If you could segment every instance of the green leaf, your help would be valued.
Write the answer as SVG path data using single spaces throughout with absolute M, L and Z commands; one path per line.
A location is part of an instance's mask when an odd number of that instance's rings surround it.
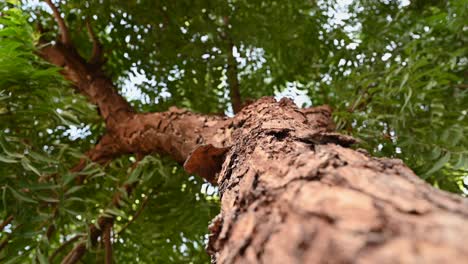
M 18 0 L 6 0 L 6 2 L 14 5 L 19 5 L 20 3 L 20 1 Z
M 36 204 L 38 202 L 34 200 L 33 199 L 26 196 L 15 190 L 11 187 L 7 185 L 8 189 L 12 192 L 13 196 L 17 199 L 24 202 L 32 203 Z
M 37 258 L 40 264 L 49 264 L 49 262 L 45 256 L 38 247 L 36 250 L 36 252 Z
M 104 214 L 109 215 L 117 216 L 126 217 L 125 213 L 121 210 L 114 208 L 107 208 L 104 212 Z
M 66 191 L 65 195 L 67 196 L 76 192 L 84 188 L 86 186 L 80 185 L 76 185 L 78 186 L 74 186 L 70 188 L 70 189 Z
M 439 170 L 449 161 L 451 156 L 450 152 L 446 152 L 445 155 L 444 155 L 433 165 L 431 169 L 426 172 L 425 175 L 430 175 L 435 172 Z
M 40 200 L 51 203 L 59 203 L 60 201 L 59 199 L 52 197 L 48 197 L 40 195 L 36 195 L 36 197 Z
M 6 157 L 0 154 L 0 162 L 9 163 L 16 163 L 20 161 L 10 158 Z
M 463 155 L 464 154 L 460 154 L 458 155 L 459 157 L 457 162 L 454 166 L 454 169 L 457 170 L 462 168 L 467 169 L 468 169 L 468 168 L 464 168 L 465 163 L 468 163 L 468 158 Z

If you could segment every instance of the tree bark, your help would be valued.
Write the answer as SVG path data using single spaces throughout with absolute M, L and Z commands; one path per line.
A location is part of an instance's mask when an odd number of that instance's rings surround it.
M 126 153 L 146 154 L 154 152 L 168 155 L 184 165 L 188 172 L 200 175 L 219 186 L 221 197 L 221 213 L 212 222 L 208 250 L 214 262 L 223 263 L 461 263 L 468 259 L 468 249 L 464 240 L 468 237 L 468 203 L 465 199 L 436 190 L 422 181 L 399 160 L 374 158 L 363 152 L 347 148 L 355 140 L 333 132 L 330 107 L 325 106 L 299 110 L 289 99 L 277 102 L 272 98 L 264 98 L 244 108 L 233 118 L 196 114 L 182 109 L 172 108 L 162 113 L 136 113 L 129 104 L 118 92 L 99 66 L 83 59 L 63 35 L 62 42 L 42 48 L 40 55 L 51 63 L 63 67 L 62 74 L 73 83 L 76 89 L 97 105 L 106 123 L 107 131 L 95 148 L 87 153 L 91 160 L 104 163 L 119 155 Z M 84 242 L 77 245 L 63 263 L 76 263 L 87 250 Z M 96 241 L 102 232 L 96 228 L 90 228 L 91 241 Z M 63 22 L 60 27 L 67 32 Z
M 339 145 L 347 145 L 348 141 L 325 130 L 322 122 L 309 121 L 288 99 L 276 103 L 268 98 L 245 108 L 240 115 L 248 116 L 241 127 L 235 132 L 232 141 L 236 143 L 228 152 L 217 181 L 220 187 L 221 199 L 221 212 L 210 227 L 211 235 L 208 249 L 215 263 L 427 263 L 466 263 L 468 252 L 465 239 L 468 235 L 468 203 L 464 199 L 435 189 L 422 181 L 399 160 L 374 158 L 362 151 L 353 150 Z
M 222 198 L 221 213 L 212 224 L 209 251 L 216 263 L 376 263 L 438 263 L 442 262 L 459 263 L 468 257 L 468 248 L 463 243 L 468 234 L 468 206 L 466 200 L 434 189 L 422 181 L 399 160 L 377 159 L 345 147 L 353 143 L 352 139 L 332 132 L 331 111 L 327 106 L 300 110 L 289 100 L 275 101 L 271 98 L 264 98 L 248 106 L 232 118 L 195 114 L 186 110 L 174 108 L 162 113 L 135 113 L 128 104 L 116 91 L 111 82 L 100 73 L 92 73 L 91 66 L 76 58 L 73 51 L 57 45 L 42 51 L 43 57 L 64 68 L 63 73 L 93 102 L 97 104 L 106 123 L 107 131 L 95 148 L 88 153 L 91 160 L 102 163 L 124 153 L 148 154 L 154 152 L 169 155 L 177 161 L 185 164 L 188 171 L 202 176 L 209 181 L 219 185 Z
M 188 171 L 202 176 L 209 181 L 219 185 L 222 198 L 221 213 L 212 224 L 209 251 L 216 263 L 376 263 L 439 263 L 443 261 L 457 263 L 468 257 L 468 247 L 464 246 L 464 238 L 468 237 L 468 206 L 466 200 L 434 189 L 422 181 L 399 160 L 377 159 L 345 147 L 351 144 L 354 140 L 332 132 L 331 112 L 327 106 L 300 110 L 289 99 L 276 102 L 271 98 L 264 98 L 248 106 L 232 118 L 195 114 L 186 110 L 174 108 L 162 113 L 135 113 L 104 76 L 92 74 L 86 64 L 75 66 L 76 59 L 61 65 L 65 67 L 63 72 L 90 100 L 98 105 L 108 130 L 96 147 L 87 154 L 91 160 L 102 163 L 124 153 L 148 154 L 154 152 L 169 155 L 177 161 L 185 164 Z M 63 49 L 61 53 L 73 58 L 68 49 Z

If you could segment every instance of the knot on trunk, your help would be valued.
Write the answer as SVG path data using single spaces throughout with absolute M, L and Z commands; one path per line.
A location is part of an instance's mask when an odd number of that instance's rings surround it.
M 219 148 L 215 147 L 211 144 L 198 146 L 195 150 L 194 149 L 187 159 L 184 164 L 184 169 L 189 173 L 193 173 L 198 175 L 202 177 L 211 183 L 216 183 L 216 175 L 221 169 L 224 159 L 226 152 L 231 148 Z

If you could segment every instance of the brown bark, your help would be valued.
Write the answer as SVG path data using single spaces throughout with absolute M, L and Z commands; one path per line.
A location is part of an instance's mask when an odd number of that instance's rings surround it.
M 216 263 L 464 263 L 468 256 L 468 249 L 465 240 L 468 235 L 468 204 L 466 200 L 437 190 L 422 181 L 399 160 L 373 158 L 361 151 L 356 151 L 339 145 L 342 141 L 338 135 L 334 143 L 327 143 L 320 140 L 325 132 L 323 127 L 311 125 L 290 101 L 284 100 L 279 103 L 266 100 L 247 107 L 241 114 L 250 116 L 235 133 L 232 141 L 237 143 L 228 153 L 218 179 L 222 200 L 222 211 L 211 226 L 212 233 L 209 244 L 210 252 Z
M 412 263 L 460 263 L 468 257 L 468 248 L 463 241 L 468 235 L 468 202 L 461 198 L 436 190 L 423 182 L 399 160 L 373 158 L 364 153 L 347 148 L 354 140 L 332 132 L 331 111 L 327 106 L 300 110 L 289 100 L 275 101 L 271 98 L 264 98 L 246 107 L 233 118 L 202 115 L 175 108 L 163 113 L 137 114 L 117 92 L 112 83 L 96 65 L 81 58 L 74 48 L 60 42 L 41 50 L 42 57 L 63 68 L 63 74 L 92 102 L 96 104 L 106 122 L 107 132 L 96 147 L 87 154 L 91 160 L 102 163 L 124 153 L 146 154 L 153 152 L 169 155 L 188 169 L 219 185 L 222 198 L 222 212 L 212 223 L 209 251 L 215 262 L 222 263 Z M 63 263 L 76 263 L 86 252 L 85 242 L 78 244 L 65 259 Z M 89 239 L 94 242 L 103 232 L 92 225 Z M 104 226 L 106 219 L 100 218 L 98 222 L 100 227 Z
M 83 236 L 81 235 L 77 235 L 73 237 L 65 242 L 59 247 L 48 257 L 49 263 L 53 263 L 55 257 L 60 253 L 68 246 L 75 242 Z
M 44 0 L 48 6 L 52 9 L 53 15 L 59 27 L 61 39 L 61 42 L 66 45 L 72 44 L 71 43 L 71 41 L 69 33 L 65 23 L 59 12 L 58 8 L 53 4 L 51 0 Z
M 113 223 L 111 222 L 107 224 L 106 224 L 104 228 L 102 236 L 102 240 L 104 245 L 105 257 L 105 264 L 111 264 L 113 263 L 112 248 L 111 235 L 112 225 Z
M 132 153 L 145 154 L 155 152 L 172 156 L 176 161 L 183 163 L 193 149 L 202 144 L 211 144 L 217 147 L 222 147 L 230 144 L 229 140 L 232 130 L 229 126 L 230 122 L 227 118 L 214 115 L 202 115 L 173 107 L 166 112 L 158 113 L 135 113 L 129 104 L 117 91 L 112 83 L 98 67 L 85 61 L 76 51 L 73 47 L 66 46 L 60 43 L 50 45 L 40 50 L 40 55 L 48 61 L 63 68 L 62 73 L 74 86 L 76 90 L 88 97 L 91 102 L 97 105 L 101 115 L 106 123 L 106 133 L 95 147 L 86 154 L 92 161 L 104 164 L 119 155 Z M 84 162 L 76 167 L 78 171 L 83 166 Z
M 326 107 L 299 110 L 286 100 L 276 103 L 270 98 L 263 99 L 249 106 L 233 118 L 201 115 L 175 108 L 163 113 L 136 114 L 128 108 L 109 81 L 83 82 L 78 78 L 78 88 L 98 105 L 108 126 L 108 132 L 97 146 L 98 154 L 91 154 L 93 160 L 101 160 L 97 157 L 114 157 L 124 153 L 147 153 L 156 152 L 169 155 L 182 164 L 187 158 L 195 158 L 202 172 L 208 170 L 200 158 L 190 156 L 191 152 L 201 145 L 212 145 L 214 149 L 230 147 L 218 180 L 222 197 L 222 212 L 213 225 L 210 246 L 212 256 L 218 263 L 316 263 L 325 262 L 338 263 L 357 262 L 370 263 L 378 261 L 397 262 L 459 262 L 468 255 L 463 239 L 467 235 L 468 207 L 463 200 L 435 190 L 420 181 L 411 171 L 398 161 L 372 158 L 334 143 L 349 145 L 353 140 L 330 132 L 330 110 Z M 85 251 L 80 244 L 70 260 Z M 64 74 L 74 76 L 73 67 L 67 67 Z M 217 181 L 212 173 L 206 176 L 206 180 Z

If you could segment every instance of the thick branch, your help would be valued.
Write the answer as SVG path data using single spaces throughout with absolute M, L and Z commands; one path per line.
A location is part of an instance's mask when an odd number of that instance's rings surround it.
M 101 115 L 106 122 L 107 128 L 111 132 L 117 123 L 131 116 L 134 111 L 128 102 L 119 94 L 111 81 L 100 68 L 96 68 L 96 66 L 86 62 L 78 53 L 74 48 L 65 46 L 58 42 L 56 45 L 47 45 L 40 50 L 40 55 L 46 60 L 58 66 L 63 67 L 62 73 L 66 79 L 70 80 L 78 91 L 88 97 L 90 101 L 98 106 Z
M 61 38 L 61 42 L 65 45 L 71 45 L 71 40 L 68 29 L 57 7 L 53 4 L 51 0 L 44 0 L 47 4 L 52 10 L 53 11 L 53 15 L 59 27 Z
M 98 106 L 101 115 L 106 122 L 108 131 L 112 132 L 117 122 L 121 122 L 124 119 L 129 117 L 134 111 L 128 102 L 118 93 L 111 80 L 106 75 L 95 60 L 99 60 L 102 56 L 102 48 L 87 21 L 87 28 L 93 42 L 93 54 L 91 62 L 87 62 L 77 51 L 69 40 L 69 35 L 66 26 L 57 9 L 50 0 L 45 0 L 54 12 L 54 16 L 58 23 L 61 29 L 63 41 L 53 45 L 46 43 L 42 43 L 42 47 L 39 52 L 40 56 L 51 63 L 63 68 L 62 73 L 66 79 L 70 80 L 78 91 L 88 97 L 90 101 Z

